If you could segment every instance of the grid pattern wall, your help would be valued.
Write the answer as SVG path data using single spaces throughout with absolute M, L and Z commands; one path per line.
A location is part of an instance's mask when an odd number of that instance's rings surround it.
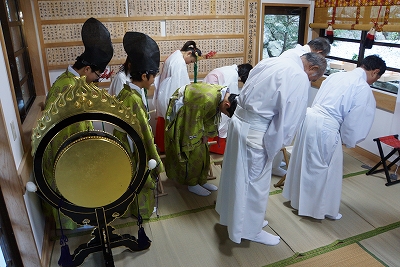
M 252 10 L 253 14 L 259 0 L 255 1 L 245 0 L 214 0 L 208 1 L 172 0 L 117 0 L 113 1 L 99 0 L 65 0 L 61 1 L 49 0 L 37 1 L 36 9 L 41 38 L 45 64 L 49 70 L 65 69 L 69 65 L 74 63 L 76 59 L 84 50 L 81 38 L 81 28 L 87 18 L 94 17 L 101 21 L 110 32 L 114 49 L 114 55 L 108 67 L 116 72 L 127 57 L 121 42 L 126 31 L 137 31 L 145 33 L 152 37 L 159 46 L 161 54 L 161 66 L 168 55 L 181 48 L 186 41 L 194 40 L 204 55 L 212 50 L 217 52 L 215 58 L 199 61 L 199 77 L 205 76 L 208 72 L 215 68 L 227 65 L 244 63 L 249 56 L 247 50 L 254 45 L 248 46 L 249 36 L 254 39 L 254 32 L 249 33 L 249 25 L 254 26 L 248 18 L 248 11 Z M 189 73 L 193 75 L 193 67 L 189 67 Z

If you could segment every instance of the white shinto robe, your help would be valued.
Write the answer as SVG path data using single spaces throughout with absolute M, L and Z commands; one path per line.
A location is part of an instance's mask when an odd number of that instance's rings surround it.
M 125 84 L 129 85 L 130 87 L 131 88 L 135 90 L 142 96 L 142 100 L 145 106 L 146 106 L 147 112 L 148 110 L 146 95 L 143 88 L 140 88 L 132 83 L 131 81 L 130 74 L 126 75 L 124 71 L 119 71 L 113 78 L 108 91 L 110 95 L 113 95 L 118 96 L 118 95 L 123 88 Z
M 318 219 L 324 219 L 326 214 L 334 217 L 338 215 L 341 197 L 343 169 L 343 160 L 342 143 L 349 147 L 354 147 L 358 143 L 365 139 L 373 123 L 375 110 L 375 100 L 370 87 L 366 81 L 366 72 L 361 68 L 357 68 L 353 71 L 333 74 L 328 77 L 322 84 L 314 100 L 312 107 L 308 109 L 304 121 L 297 134 L 290 161 L 283 191 L 283 196 L 291 201 L 291 206 L 298 210 L 299 215 L 312 217 Z
M 190 80 L 189 75 L 187 69 L 187 65 L 180 50 L 177 50 L 169 56 L 166 60 L 162 68 L 162 71 L 159 76 L 156 77 L 155 82 L 155 90 L 153 98 L 153 104 L 156 110 L 157 117 L 163 117 L 164 119 L 167 110 L 170 98 L 176 90 L 185 85 L 190 84 Z
M 308 93 L 310 82 L 306 74 L 300 57 L 292 57 L 288 58 L 271 58 L 263 60 L 252 69 L 238 100 L 238 107 L 229 125 L 227 143 L 216 205 L 216 209 L 220 216 L 220 223 L 227 226 L 230 239 L 237 243 L 241 243 L 241 238 L 252 239 L 262 230 L 262 226 L 267 206 L 271 176 L 272 160 L 277 152 L 284 146 L 291 144 L 298 125 L 305 115 Z
M 283 52 L 280 56 L 280 57 L 284 57 L 296 54 L 296 55 L 301 56 L 307 53 L 312 52 L 310 47 L 309 45 L 305 45 L 303 46 L 299 44 L 298 44 L 293 48 Z
M 238 73 L 238 68 L 236 64 L 217 68 L 213 70 L 209 73 L 207 75 L 203 80 L 204 83 L 218 84 L 229 87 L 229 93 L 239 94 L 238 81 L 239 78 Z M 221 116 L 221 120 L 218 127 L 219 137 L 226 139 L 229 120 L 229 117 L 222 113 Z
M 223 85 L 228 87 L 230 91 L 230 93 L 238 94 L 239 93 L 238 84 L 238 78 L 239 80 L 238 72 L 238 68 L 236 64 L 233 64 L 233 65 L 217 68 L 213 70 L 209 73 L 207 75 L 203 80 L 203 82 L 207 83 Z
M 130 79 L 130 74 L 126 75 L 124 71 L 119 71 L 112 79 L 109 90 L 108 91 L 110 95 L 114 95 L 117 96 L 124 86 L 124 84 L 128 84 L 131 82 Z

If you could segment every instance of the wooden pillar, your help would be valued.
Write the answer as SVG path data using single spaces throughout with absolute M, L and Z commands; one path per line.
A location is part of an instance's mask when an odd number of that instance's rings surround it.
M 0 104 L 0 186 L 9 216 L 12 228 L 24 267 L 36 267 L 41 266 L 41 263 L 36 246 L 29 219 L 25 204 L 23 195 L 25 190 L 19 177 L 18 173 L 10 145 L 8 134 L 6 130 L 6 124 L 4 119 L 4 115 L 1 103 Z

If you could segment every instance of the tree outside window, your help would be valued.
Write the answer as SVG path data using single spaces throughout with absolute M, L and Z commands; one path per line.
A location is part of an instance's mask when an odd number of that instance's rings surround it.
M 263 49 L 263 58 L 275 57 L 278 56 L 287 50 L 293 48 L 298 44 L 304 44 L 304 39 L 305 23 L 307 8 L 303 7 L 275 6 L 277 7 L 267 6 L 264 9 L 264 26 Z

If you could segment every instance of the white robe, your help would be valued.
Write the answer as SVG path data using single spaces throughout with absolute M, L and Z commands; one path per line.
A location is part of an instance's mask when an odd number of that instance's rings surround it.
M 283 52 L 280 56 L 281 57 L 292 56 L 290 55 L 296 54 L 297 56 L 301 56 L 307 53 L 312 52 L 310 47 L 309 45 L 305 45 L 303 46 L 299 44 L 298 44 L 293 48 Z
M 334 217 L 338 216 L 341 197 L 343 169 L 343 160 L 342 143 L 349 147 L 354 147 L 358 143 L 365 139 L 373 123 L 375 110 L 375 100 L 370 87 L 366 81 L 367 77 L 364 69 L 358 68 L 350 72 L 332 74 L 323 82 L 315 98 L 311 108 L 307 109 L 307 114 L 296 138 L 290 161 L 283 191 L 283 196 L 291 201 L 291 206 L 298 210 L 299 215 L 312 217 L 318 219 L 324 219 L 326 215 Z
M 142 99 L 143 102 L 146 107 L 147 111 L 149 110 L 147 102 L 146 95 L 143 88 L 140 88 L 131 82 L 130 75 L 130 74 L 126 75 L 124 71 L 119 71 L 114 77 L 111 82 L 109 90 L 108 90 L 110 95 L 113 95 L 118 96 L 125 84 L 129 85 L 130 87 L 131 88 L 135 90 L 141 95 Z
M 310 83 L 306 74 L 300 57 L 294 58 L 271 58 L 263 60 L 252 69 L 238 100 L 238 106 L 229 126 L 228 135 L 216 206 L 216 210 L 220 216 L 220 223 L 227 226 L 230 239 L 237 243 L 241 243 L 241 238 L 252 239 L 261 231 L 267 205 L 271 175 L 272 160 L 277 152 L 284 146 L 291 143 L 298 125 L 304 116 L 307 104 L 308 91 Z
M 130 79 L 130 74 L 126 75 L 124 71 L 119 71 L 112 79 L 109 90 L 108 91 L 110 95 L 113 95 L 118 96 L 118 95 L 123 88 L 125 84 L 129 84 L 131 82 Z
M 239 93 L 238 82 L 239 78 L 238 73 L 238 68 L 236 64 L 233 64 L 233 65 L 217 68 L 213 70 L 209 73 L 207 75 L 203 80 L 203 82 L 207 83 L 223 85 L 223 86 L 227 86 L 229 89 L 230 93 L 238 94 Z
M 239 78 L 238 73 L 238 68 L 236 64 L 232 64 L 234 65 L 221 67 L 213 70 L 209 73 L 207 75 L 203 80 L 204 83 L 218 84 L 229 87 L 229 93 L 239 94 L 238 81 Z M 226 138 L 227 134 L 228 126 L 230 119 L 229 117 L 222 113 L 221 116 L 221 120 L 218 127 L 219 137 Z
M 170 98 L 176 90 L 185 85 L 190 84 L 190 80 L 189 75 L 187 69 L 187 65 L 180 50 L 177 50 L 169 56 L 164 63 L 162 70 L 159 76 L 156 77 L 155 82 L 155 90 L 153 98 L 153 104 L 156 110 L 157 117 L 159 116 L 164 118 L 167 110 Z

